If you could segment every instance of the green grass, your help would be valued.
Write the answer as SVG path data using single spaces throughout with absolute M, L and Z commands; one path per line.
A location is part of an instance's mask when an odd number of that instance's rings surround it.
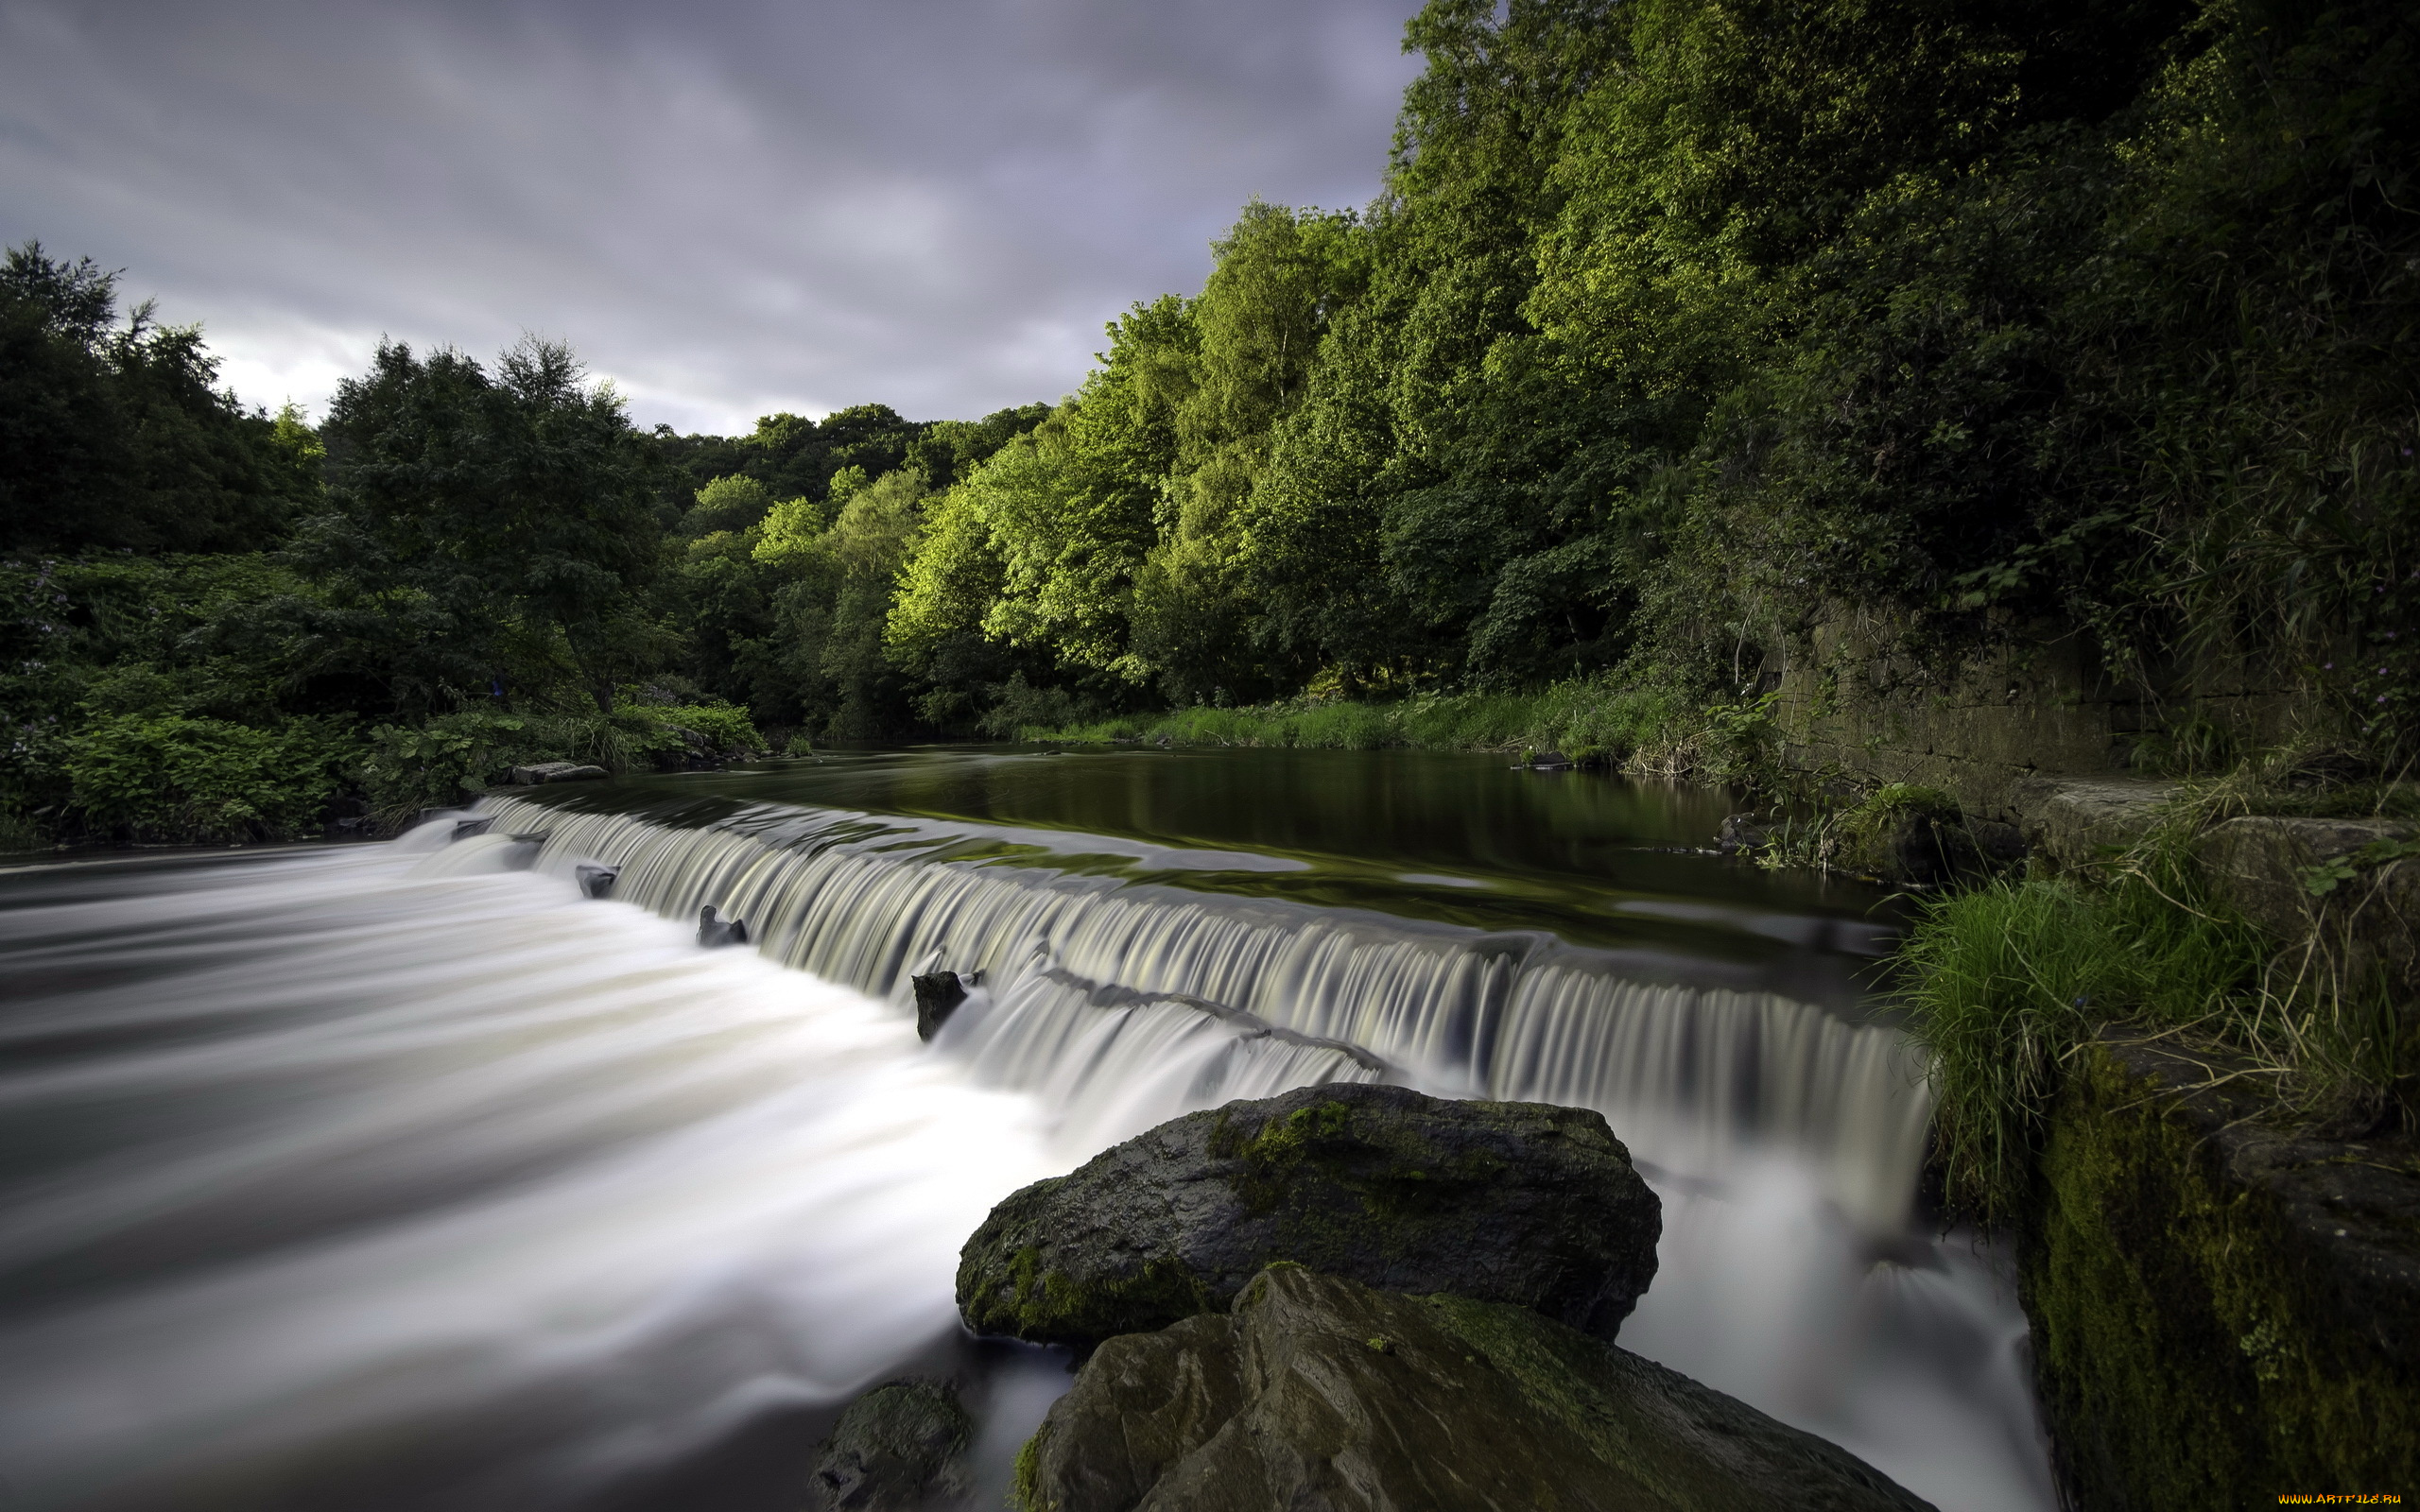
M 2289 1112 L 2382 1091 L 2409 1059 L 2371 1035 L 2362 1003 L 2271 981 L 2276 945 L 2211 898 L 2191 857 L 2191 843 L 2204 826 L 2235 806 L 2222 788 L 2188 789 L 2158 828 L 2091 878 L 1999 881 L 1932 902 L 1901 950 L 1912 1031 L 1927 1051 L 1947 1195 L 1956 1207 L 1988 1222 L 2003 1221 L 2020 1211 L 2061 1064 L 2099 1025 L 2117 1022 L 2202 1040 L 2238 1052 L 2273 1077 Z

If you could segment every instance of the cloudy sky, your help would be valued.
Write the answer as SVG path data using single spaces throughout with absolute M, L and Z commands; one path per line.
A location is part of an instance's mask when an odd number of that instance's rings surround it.
M 526 331 L 565 338 L 629 396 L 635 420 L 690 430 L 746 431 L 757 414 L 882 401 L 915 418 L 964 417 L 1071 389 L 1100 345 L 1101 323 L 1136 299 L 1199 288 L 1213 238 L 1250 196 L 1293 204 L 1358 205 L 1374 194 L 1400 91 L 1418 66 L 1398 46 L 1415 0 L 0 0 L 0 238 L 125 268 L 129 294 L 157 297 L 164 319 L 200 322 L 246 402 L 322 406 L 338 377 L 362 370 L 379 335 L 491 353 Z

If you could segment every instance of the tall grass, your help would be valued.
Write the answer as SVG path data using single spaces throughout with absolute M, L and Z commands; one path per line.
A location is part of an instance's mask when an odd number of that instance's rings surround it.
M 2081 879 L 1998 881 L 1930 904 L 1901 952 L 1913 1034 L 1927 1051 L 1947 1195 L 1955 1206 L 1987 1222 L 2001 1222 L 2019 1211 L 2062 1062 L 2100 1025 L 2115 1022 L 2221 1046 L 2243 1057 L 2301 1109 L 2377 1091 L 2389 1062 L 2346 1038 L 2364 1024 L 2360 1002 L 2278 978 L 2278 946 L 2213 898 L 2193 860 L 2192 842 L 2211 819 L 2241 809 L 2242 792 L 2224 783 L 2188 789 L 2144 839 Z

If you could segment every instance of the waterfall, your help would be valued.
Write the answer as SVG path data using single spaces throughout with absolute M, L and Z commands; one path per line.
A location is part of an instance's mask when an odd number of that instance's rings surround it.
M 1065 1373 L 1046 1355 L 965 1338 L 951 1296 L 959 1246 L 1002 1196 L 1178 1112 L 1324 1081 L 1388 1078 L 1447 1094 L 1549 1100 L 1601 1108 L 1665 1199 L 1659 1277 L 1623 1329 L 1623 1344 L 1853 1450 L 1924 1497 L 1978 1512 L 2042 1512 L 2051 1502 L 2025 1381 L 2022 1320 L 1988 1256 L 1905 1232 L 1926 1103 L 1897 1032 L 1744 986 L 1746 972 L 1567 944 L 1544 932 L 1472 928 L 1171 885 L 1168 876 L 1295 866 L 1288 859 L 1139 850 L 1120 838 L 722 799 L 648 817 L 583 811 L 604 799 L 553 793 L 482 804 L 480 833 L 433 822 L 389 845 L 0 870 L 0 1476 L 32 1512 L 262 1512 L 340 1505 L 352 1512 L 626 1512 L 659 1505 L 789 1506 L 814 1441 L 852 1393 L 902 1371 L 962 1374 L 978 1414 L 986 1505 Z M 982 977 L 929 1046 L 913 1032 L 909 976 L 939 968 Z M 752 949 L 700 949 L 696 910 L 709 903 L 749 923 Z M 582 896 L 581 862 L 619 867 L 608 902 Z
M 911 973 L 938 966 L 997 983 L 943 1041 L 966 1049 L 994 1084 L 1049 1092 L 1073 1147 L 1092 1149 L 1186 1109 L 1330 1079 L 1395 1078 L 1446 1092 L 1596 1108 L 1647 1164 L 1716 1179 L 1763 1151 L 1786 1149 L 1819 1172 L 1826 1195 L 1862 1229 L 1895 1233 L 1916 1185 L 1929 1105 L 1919 1064 L 1901 1033 L 1771 993 L 1635 979 L 1611 953 L 1573 947 L 1542 933 L 1493 933 L 1153 885 L 1125 885 L 1018 858 L 963 858 L 979 835 L 838 810 L 743 814 L 736 823 L 694 829 L 512 798 L 483 805 L 492 832 L 439 851 L 430 864 L 497 867 L 531 834 L 545 838 L 519 863 L 563 874 L 584 860 L 620 868 L 613 897 L 679 919 L 709 904 L 746 920 L 759 951 L 779 962 L 906 1006 Z

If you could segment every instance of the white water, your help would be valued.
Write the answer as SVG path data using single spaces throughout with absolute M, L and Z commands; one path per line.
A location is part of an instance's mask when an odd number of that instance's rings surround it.
M 0 1024 L 0 1131 L 43 1158 L 10 1159 L 0 1198 L 0 1476 L 23 1507 L 581 1506 L 771 1412 L 836 1401 L 951 1339 L 957 1247 L 999 1196 L 1179 1110 L 1378 1069 L 1432 1089 L 1596 1105 L 1658 1174 L 1668 1211 L 1660 1273 L 1623 1342 L 1851 1447 L 1945 1508 L 2047 1507 L 2049 1498 L 2016 1356 L 2022 1325 L 1986 1266 L 1950 1246 L 1913 1269 L 1861 1258 L 1906 1207 L 1925 1111 L 1895 1036 L 1772 998 L 1621 981 L 1585 953 L 1324 913 L 887 854 L 845 826 L 790 844 L 506 806 L 495 829 L 552 832 L 543 849 L 497 833 L 439 849 L 442 826 L 389 846 L 172 872 L 133 887 L 0 914 L 0 949 L 22 998 Z M 932 958 L 992 980 L 928 1051 L 903 1007 L 906 973 Z M 763 952 L 697 950 L 689 922 L 702 901 L 750 920 Z M 1041 1409 L 1042 1376 L 1011 1365 L 994 1458 Z M 567 873 L 583 857 L 623 864 L 615 902 L 581 901 Z

